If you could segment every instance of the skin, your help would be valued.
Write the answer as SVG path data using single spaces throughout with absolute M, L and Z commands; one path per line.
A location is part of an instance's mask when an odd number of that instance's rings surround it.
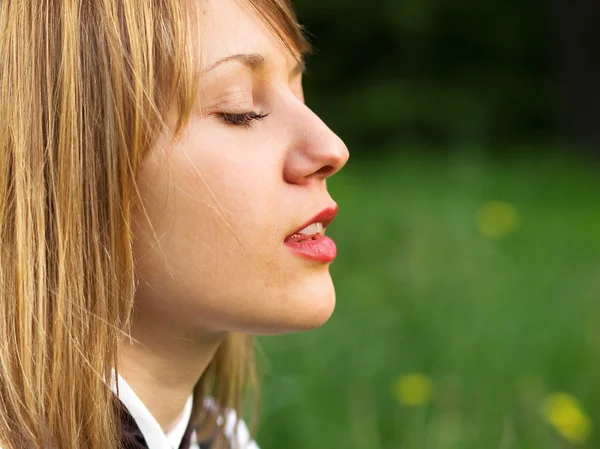
M 343 167 L 349 157 L 347 147 L 304 103 L 301 72 L 296 61 L 252 13 L 232 0 L 208 0 L 203 4 L 202 53 L 204 75 L 194 112 L 182 137 L 173 145 L 166 134 L 147 156 L 138 182 L 147 217 L 139 211 L 134 228 L 138 284 L 131 340 L 123 343 L 121 350 L 121 373 L 165 430 L 177 419 L 191 391 L 228 331 L 265 335 L 317 328 L 329 318 L 335 306 L 335 294 L 328 264 L 301 258 L 284 245 L 284 239 L 325 208 L 335 205 L 327 191 L 326 179 Z M 222 114 L 253 112 L 269 113 L 267 117 L 242 127 L 228 123 Z M 251 58 L 220 60 L 238 54 L 253 54 Z

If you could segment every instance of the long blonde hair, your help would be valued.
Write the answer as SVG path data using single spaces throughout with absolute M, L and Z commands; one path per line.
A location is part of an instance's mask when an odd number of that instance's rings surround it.
M 115 415 L 115 398 L 107 382 L 117 365 L 117 344 L 129 327 L 135 289 L 130 227 L 132 208 L 139 203 L 135 180 L 143 158 L 165 127 L 165 114 L 175 106 L 178 116 L 174 136 L 184 128 L 195 98 L 198 69 L 189 52 L 192 23 L 186 3 L 179 0 L 142 0 L 134 2 L 119 0 L 5 0 L 0 2 L 0 445 L 5 449 L 30 448 L 97 449 L 116 448 L 119 440 Z M 196 396 L 212 395 L 221 408 L 240 409 L 245 384 L 253 369 L 251 338 L 231 334 L 197 385 Z M 296 56 L 308 48 L 287 0 L 244 0 Z

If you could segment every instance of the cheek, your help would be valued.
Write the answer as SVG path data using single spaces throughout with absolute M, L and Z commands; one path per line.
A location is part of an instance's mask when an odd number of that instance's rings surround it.
M 134 233 L 138 236 L 134 252 L 139 255 L 138 272 L 145 282 L 153 285 L 159 296 L 176 294 L 188 296 L 190 292 L 200 293 L 204 299 L 222 300 L 221 296 L 232 297 L 232 279 L 236 279 L 238 287 L 246 289 L 270 289 L 271 278 L 265 274 L 276 269 L 285 230 L 281 224 L 287 222 L 279 212 L 284 195 L 279 166 L 276 159 L 267 159 L 262 155 L 255 157 L 248 146 L 241 148 L 226 143 L 217 147 L 201 141 L 186 140 L 162 160 L 151 160 L 140 175 L 140 188 L 152 230 L 141 216 L 137 221 L 142 224 Z
M 176 207 L 173 213 L 182 227 L 188 230 L 198 238 L 207 237 L 194 231 L 200 228 L 208 228 L 207 233 L 211 234 L 210 242 L 218 239 L 220 243 L 233 246 L 241 250 L 244 245 L 258 252 L 262 246 L 272 240 L 274 234 L 280 233 L 281 219 L 277 212 L 285 192 L 281 174 L 283 170 L 276 159 L 269 160 L 248 146 L 241 148 L 225 143 L 217 147 L 205 145 L 202 152 L 194 150 L 202 145 L 184 147 L 172 167 L 173 184 L 169 190 Z

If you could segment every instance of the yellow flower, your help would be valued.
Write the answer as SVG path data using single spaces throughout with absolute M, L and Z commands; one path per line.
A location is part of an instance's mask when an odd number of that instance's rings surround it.
M 517 212 L 511 204 L 505 201 L 490 201 L 484 205 L 477 213 L 477 223 L 479 231 L 483 236 L 492 239 L 498 239 L 513 231 L 518 227 L 519 221 Z
M 576 444 L 584 443 L 588 438 L 591 432 L 591 424 L 589 419 L 585 412 L 581 407 L 576 398 L 566 393 L 557 392 L 550 394 L 542 406 L 542 413 L 547 421 L 553 426 L 558 433 L 571 443 Z
M 430 379 L 424 375 L 419 373 L 412 373 L 399 377 L 395 383 L 394 388 L 395 397 L 401 405 L 416 407 L 424 405 L 430 400 L 432 392 L 432 385 Z

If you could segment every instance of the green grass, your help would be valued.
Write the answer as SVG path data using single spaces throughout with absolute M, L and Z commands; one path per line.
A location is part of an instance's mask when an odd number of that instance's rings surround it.
M 308 333 L 259 339 L 263 352 L 262 409 L 258 440 L 262 449 L 466 449 L 512 448 L 535 449 L 572 447 L 542 416 L 539 408 L 549 393 L 562 390 L 576 397 L 591 420 L 592 434 L 580 447 L 600 447 L 600 175 L 599 170 L 550 156 L 513 157 L 493 162 L 474 156 L 453 157 L 402 156 L 377 163 L 354 162 L 330 182 L 330 189 L 341 210 L 329 232 L 338 244 L 338 258 L 331 269 L 337 289 L 337 312 L 323 328 Z M 491 239 L 480 234 L 476 214 L 492 199 L 509 202 L 518 215 L 518 226 L 500 239 Z M 393 392 L 397 378 L 414 371 L 430 378 L 434 389 L 430 401 L 419 408 L 402 405 Z

